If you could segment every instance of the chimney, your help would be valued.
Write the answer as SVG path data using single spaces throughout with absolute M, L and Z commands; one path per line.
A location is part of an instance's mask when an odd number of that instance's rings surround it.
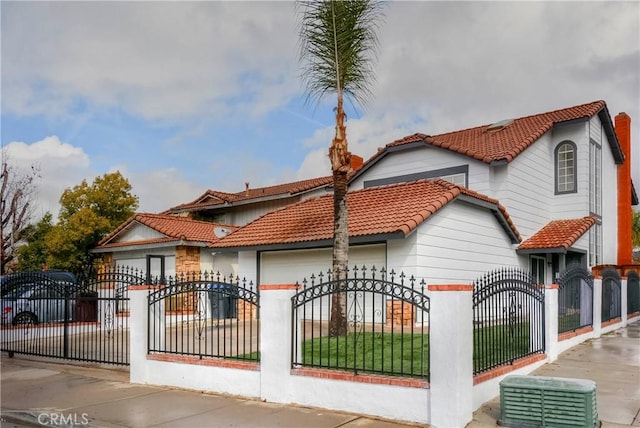
M 248 196 L 249 194 L 249 188 L 250 184 L 249 182 L 245 182 L 245 196 Z
M 357 171 L 361 168 L 362 168 L 364 162 L 363 158 L 357 155 L 351 154 L 350 161 L 350 166 L 352 170 L 353 171 Z
M 623 265 L 632 264 L 632 253 L 633 249 L 631 236 L 632 224 L 631 197 L 632 199 L 631 174 L 631 119 L 626 113 L 622 112 L 615 117 L 615 129 L 616 135 L 625 158 L 623 163 L 618 165 L 617 175 L 618 187 L 618 250 L 617 265 Z

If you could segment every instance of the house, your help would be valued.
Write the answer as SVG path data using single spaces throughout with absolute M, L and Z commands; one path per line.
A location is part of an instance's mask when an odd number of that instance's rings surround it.
M 147 272 L 153 276 L 171 276 L 187 272 L 216 271 L 226 276 L 237 274 L 237 255 L 228 253 L 218 254 L 211 248 L 219 238 L 267 212 L 310 197 L 327 193 L 333 177 L 329 176 L 252 189 L 247 182 L 244 191 L 233 193 L 208 190 L 194 200 L 171 208 L 160 214 L 139 213 L 127 220 L 98 243 L 91 253 L 100 257 L 107 266 L 127 266 Z M 362 159 L 354 156 L 354 166 L 362 165 Z
M 540 283 L 550 283 L 568 264 L 579 263 L 588 266 L 631 263 L 630 225 L 631 205 L 638 203 L 630 175 L 630 118 L 622 112 L 612 121 L 605 101 L 593 102 L 438 135 L 414 134 L 389 143 L 364 163 L 356 156 L 349 182 L 350 266 L 365 265 L 400 270 L 441 282 L 471 281 L 490 269 L 502 266 L 518 266 L 530 271 Z M 331 176 L 273 186 L 228 193 L 209 190 L 194 200 L 171 208 L 161 215 L 174 218 L 175 228 L 180 221 L 208 221 L 225 229 L 215 237 L 211 226 L 200 250 L 199 270 L 218 267 L 217 257 L 234 269 L 232 273 L 256 279 L 258 283 L 294 282 L 331 266 L 332 227 Z M 109 255 L 119 263 L 154 255 L 134 240 L 148 238 L 143 234 L 136 237 L 125 223 L 101 242 L 94 252 Z M 167 272 L 184 271 L 181 260 L 175 256 L 164 265 Z M 175 244 L 166 248 L 169 257 Z
M 161 214 L 138 213 L 131 217 L 99 242 L 92 252 L 101 257 L 107 266 L 125 266 L 154 276 L 173 276 L 196 271 L 217 269 L 228 274 L 236 270 L 237 257 L 233 255 L 214 254 L 212 247 L 224 235 L 238 228 L 234 226 L 195 220 L 187 218 Z
M 350 265 L 366 264 L 404 270 L 441 283 L 473 280 L 491 268 L 508 265 L 529 269 L 540 283 L 550 283 L 568 264 L 579 263 L 588 266 L 631 262 L 618 255 L 626 253 L 628 235 L 623 228 L 632 203 L 637 203 L 630 176 L 630 120 L 626 114 L 618 115 L 614 126 L 604 100 L 438 135 L 414 134 L 390 143 L 380 150 L 351 176 L 349 197 Z M 255 275 L 260 283 L 292 282 L 331 266 L 331 209 L 327 197 L 302 202 L 267 214 L 219 241 L 215 246 L 221 251 L 239 252 L 239 269 L 246 275 Z M 427 185 L 424 180 L 437 178 L 453 183 L 455 187 L 447 188 L 442 180 L 429 184 L 441 190 L 426 194 L 416 189 Z M 398 220 L 397 229 L 383 230 L 384 214 Z M 492 229 L 499 244 L 480 232 Z M 397 206 L 391 203 L 396 198 L 405 198 L 408 205 Z M 426 217 L 422 211 L 430 206 L 438 206 Z M 499 227 L 506 222 L 514 227 Z

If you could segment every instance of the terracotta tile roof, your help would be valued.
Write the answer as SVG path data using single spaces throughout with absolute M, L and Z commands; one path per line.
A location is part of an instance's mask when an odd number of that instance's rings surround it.
M 505 210 L 493 199 L 442 180 L 420 180 L 417 181 L 351 191 L 348 195 L 349 223 L 349 234 L 351 238 L 386 235 L 405 236 L 415 229 L 432 215 L 454 199 L 464 195 L 470 198 L 492 203 L 502 214 L 514 234 L 519 237 L 518 233 Z M 331 194 L 319 197 L 311 198 L 269 213 L 221 239 L 214 247 L 218 248 L 235 248 L 280 245 L 329 240 L 333 238 L 333 198 Z
M 321 187 L 327 186 L 332 184 L 332 176 L 325 176 L 316 178 L 287 183 L 280 184 L 272 186 L 256 188 L 250 188 L 240 192 L 234 193 L 230 193 L 208 190 L 193 201 L 170 208 L 167 212 L 177 211 L 192 208 L 198 208 L 249 201 L 255 199 L 273 197 L 281 195 L 285 197 L 294 195 Z
M 592 216 L 575 219 L 569 219 L 555 220 L 550 222 L 532 236 L 524 241 L 519 245 L 518 250 L 531 250 L 554 249 L 567 250 L 596 223 L 596 217 Z
M 216 224 L 209 222 L 193 220 L 188 218 L 169 215 L 142 213 L 137 213 L 119 226 L 107 236 L 99 242 L 97 248 L 106 248 L 166 242 L 170 242 L 178 240 L 213 244 L 220 239 L 215 236 L 213 232 L 215 226 L 220 226 L 232 231 L 236 230 L 237 226 L 224 225 Z M 162 238 L 124 242 L 112 242 L 120 233 L 136 224 L 142 224 L 166 236 Z
M 493 130 L 487 125 L 431 136 L 425 134 L 417 133 L 392 142 L 366 162 L 367 164 L 380 156 L 389 149 L 415 143 L 447 149 L 479 160 L 486 163 L 497 161 L 511 161 L 553 127 L 554 124 L 579 119 L 588 119 L 599 113 L 602 109 L 606 109 L 605 101 L 596 101 L 590 103 L 534 115 L 514 119 L 503 127 Z

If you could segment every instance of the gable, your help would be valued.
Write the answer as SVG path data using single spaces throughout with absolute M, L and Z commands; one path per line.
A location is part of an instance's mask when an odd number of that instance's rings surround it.
M 123 231 L 110 242 L 115 243 L 125 243 L 139 241 L 152 240 L 157 239 L 166 238 L 167 236 L 143 224 L 139 223 L 134 223 L 130 227 Z

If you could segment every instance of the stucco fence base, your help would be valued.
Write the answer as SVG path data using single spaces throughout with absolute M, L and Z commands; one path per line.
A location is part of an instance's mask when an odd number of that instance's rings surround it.
M 555 361 L 560 353 L 578 344 L 614 330 L 640 318 L 638 313 L 627 316 L 626 311 L 618 318 L 602 323 L 600 319 L 600 301 L 601 279 L 594 279 L 593 326 L 558 335 L 558 287 L 552 284 L 545 289 L 545 351 L 474 376 L 472 367 L 473 347 L 472 285 L 429 285 L 430 309 L 430 380 L 354 374 L 346 372 L 291 367 L 291 297 L 297 292 L 294 285 L 264 285 L 260 287 L 260 363 L 164 354 L 147 354 L 148 286 L 134 287 L 131 291 L 131 316 L 130 320 L 131 354 L 130 380 L 134 383 L 163 385 L 253 398 L 275 403 L 290 404 L 350 412 L 415 423 L 429 424 L 434 427 L 464 426 L 472 420 L 473 411 L 499 394 L 499 383 L 506 376 L 512 374 L 527 375 L 546 363 Z M 622 280 L 622 297 L 626 291 L 626 281 Z

